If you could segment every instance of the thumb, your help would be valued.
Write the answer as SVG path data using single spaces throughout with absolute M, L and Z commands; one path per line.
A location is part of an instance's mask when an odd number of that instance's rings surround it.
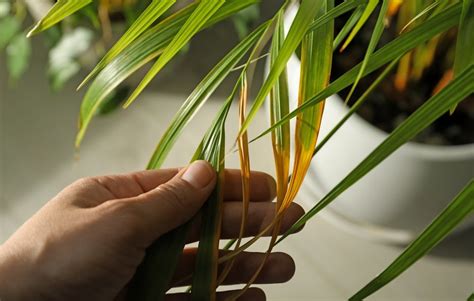
M 150 243 L 162 235 L 187 222 L 196 214 L 206 201 L 215 187 L 216 179 L 216 173 L 210 164 L 205 161 L 196 161 L 179 173 L 171 180 L 146 193 L 132 199 L 133 203 L 138 207 L 139 211 L 140 222 L 145 230 L 145 239 Z

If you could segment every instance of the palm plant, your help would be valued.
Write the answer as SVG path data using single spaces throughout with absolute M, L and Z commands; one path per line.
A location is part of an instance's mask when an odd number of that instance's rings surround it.
M 254 243 L 268 230 L 274 229 L 268 252 L 277 244 L 316 215 L 345 191 L 398 149 L 449 110 L 452 110 L 474 92 L 474 5 L 472 0 L 417 0 L 415 8 L 402 22 L 403 31 L 386 45 L 377 49 L 386 22 L 403 1 L 399 0 L 316 0 L 302 0 L 296 17 L 286 35 L 283 20 L 285 10 L 296 1 L 286 0 L 274 16 L 263 23 L 250 33 L 223 58 L 215 66 L 188 97 L 161 138 L 148 166 L 149 169 L 160 168 L 184 128 L 224 80 L 233 72 L 239 73 L 235 86 L 202 140 L 192 160 L 203 159 L 210 161 L 221 176 L 215 191 L 202 210 L 202 226 L 198 253 L 191 291 L 193 300 L 215 300 L 215 290 L 232 265 L 234 257 Z M 297 195 L 312 159 L 351 114 L 355 113 L 367 97 L 407 54 L 423 47 L 431 47 L 430 41 L 453 28 L 457 28 L 457 39 L 451 79 L 406 120 L 377 148 L 324 197 L 284 235 L 278 238 L 277 234 L 282 216 Z M 148 63 L 154 62 L 151 68 L 123 107 L 131 106 L 149 83 L 198 32 L 232 16 L 261 1 L 257 0 L 199 0 L 160 21 L 160 17 L 175 4 L 176 0 L 153 0 L 80 85 L 89 85 L 80 110 L 80 126 L 76 141 L 78 147 L 85 136 L 88 127 L 102 102 L 130 76 Z M 242 236 L 226 245 L 231 251 L 222 257 L 218 256 L 222 198 L 221 190 L 226 151 L 224 147 L 226 119 L 235 97 L 240 101 L 240 130 L 235 140 L 241 161 L 243 198 L 243 216 L 241 229 L 245 229 L 248 200 L 250 160 L 248 151 L 249 143 L 271 133 L 277 179 L 277 211 L 272 224 L 260 234 L 244 242 Z M 474 181 L 471 180 L 452 202 L 390 266 L 353 296 L 352 300 L 364 299 L 394 279 L 429 251 L 474 211 Z M 186 235 L 189 228 L 188 223 L 163 237 L 151 246 L 133 281 L 129 294 L 131 300 L 162 300 L 167 290 L 179 256 L 184 248 Z M 356 89 L 361 78 L 378 70 L 382 70 L 368 90 L 357 100 L 349 113 L 331 133 L 318 144 L 318 133 L 326 98 L 350 86 L 351 94 Z M 378 15 L 364 59 L 357 65 L 330 83 L 334 47 L 344 40 L 343 48 L 347 47 L 367 21 L 378 10 Z M 59 0 L 30 32 L 30 36 L 46 30 L 73 13 L 86 9 L 93 0 Z M 290 57 L 298 48 L 301 55 L 301 78 L 299 90 L 298 108 L 290 113 L 286 65 Z M 269 43 L 269 71 L 249 110 L 247 104 L 255 66 L 265 54 Z M 270 103 L 271 127 L 249 142 L 247 131 L 253 120 L 267 98 Z M 335 32 L 334 19 L 352 13 L 341 32 Z M 291 140 L 289 121 L 296 117 L 296 129 Z M 224 273 L 218 276 L 217 269 L 220 264 L 224 265 Z M 290 152 L 290 145 L 294 145 L 294 153 Z

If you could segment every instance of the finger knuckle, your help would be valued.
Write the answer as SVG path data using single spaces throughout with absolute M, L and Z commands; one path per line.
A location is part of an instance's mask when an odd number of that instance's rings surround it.
M 73 182 L 72 186 L 81 187 L 79 188 L 86 187 L 92 185 L 96 183 L 94 177 L 84 177 L 79 179 L 74 182 Z

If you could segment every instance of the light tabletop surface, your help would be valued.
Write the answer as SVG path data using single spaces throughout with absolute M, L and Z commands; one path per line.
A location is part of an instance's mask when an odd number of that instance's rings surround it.
M 74 85 L 68 86 L 60 95 L 49 92 L 44 74 L 44 57 L 36 59 L 28 75 L 14 88 L 7 89 L 4 62 L 0 61 L 1 126 L 0 131 L 1 166 L 0 183 L 0 242 L 4 241 L 30 216 L 65 186 L 80 177 L 134 171 L 144 167 L 159 137 L 197 79 L 196 75 L 177 75 L 145 93 L 130 109 L 95 119 L 85 139 L 79 154 L 75 154 L 73 146 L 78 110 L 82 93 L 73 93 Z M 294 256 L 297 266 L 297 274 L 291 282 L 283 285 L 271 285 L 266 288 L 269 300 L 345 300 L 370 280 L 402 252 L 403 247 L 379 243 L 347 233 L 330 223 L 323 215 L 310 222 L 302 232 L 279 245 L 278 250 L 287 252 Z M 373 295 L 370 300 L 465 300 L 474 292 L 474 230 L 472 229 L 447 240 L 387 287 Z M 225 98 L 223 92 L 211 99 L 184 133 L 166 162 L 166 166 L 182 166 L 190 159 L 202 135 Z M 254 169 L 273 173 L 271 150 L 267 139 L 262 139 L 251 146 L 252 165 Z M 236 134 L 237 112 L 235 106 L 230 114 L 228 133 L 230 147 Z M 262 111 L 251 129 L 251 137 L 267 127 L 267 118 Z M 228 167 L 238 167 L 238 156 L 230 155 L 228 159 Z M 255 249 L 264 250 L 264 241 L 258 244 Z

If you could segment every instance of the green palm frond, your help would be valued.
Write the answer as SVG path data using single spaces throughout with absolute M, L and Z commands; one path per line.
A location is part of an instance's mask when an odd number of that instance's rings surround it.
M 379 0 L 369 0 L 367 4 L 364 8 L 364 10 L 354 27 L 350 33 L 346 41 L 343 45 L 341 49 L 342 50 L 344 50 L 352 41 L 357 34 L 365 24 L 374 11 L 377 7 Z M 385 2 L 384 5 L 386 5 Z
M 382 4 L 380 10 L 373 33 L 372 33 L 370 41 L 368 45 L 366 53 L 362 62 L 362 64 L 358 74 L 352 87 L 346 98 L 346 103 L 348 103 L 356 87 L 365 71 L 371 55 L 372 55 L 381 37 L 384 30 L 384 26 L 385 16 L 387 12 L 390 0 L 382 0 Z M 345 48 L 343 45 L 343 49 Z
M 459 24 L 457 44 L 456 45 L 456 52 L 454 66 L 454 76 L 456 76 L 464 70 L 470 66 L 474 64 L 474 51 L 473 47 L 474 43 L 474 1 L 470 0 L 463 0 L 462 8 L 462 12 Z
M 91 73 L 85 78 L 78 88 L 79 90 L 84 85 L 92 78 L 94 77 L 132 42 L 135 40 L 157 20 L 161 16 L 177 1 L 175 0 L 153 0 L 151 4 L 146 9 L 116 43 L 98 63 Z
M 197 32 L 201 30 L 206 23 L 218 10 L 225 2 L 222 0 L 202 0 L 185 23 L 174 37 L 168 46 L 163 51 L 156 63 L 152 67 L 138 86 L 126 102 L 124 107 L 128 107 L 138 96 L 152 80 L 179 51 L 186 45 Z
M 209 161 L 216 169 L 218 176 L 218 182 L 214 191 L 211 195 L 209 199 L 201 210 L 202 215 L 199 247 L 195 265 L 195 271 L 193 275 L 191 300 L 215 300 L 218 276 L 218 264 L 220 233 L 222 218 L 222 212 L 224 172 L 225 140 L 225 124 L 231 105 L 237 90 L 236 88 L 232 93 L 221 109 L 205 136 L 196 153 L 195 158 Z
M 339 32 L 336 37 L 333 44 L 333 49 L 337 49 L 342 42 L 349 34 L 353 29 L 356 24 L 361 17 L 365 10 L 366 6 L 364 5 L 360 5 L 353 11 L 351 15 L 348 19 L 343 27 Z

